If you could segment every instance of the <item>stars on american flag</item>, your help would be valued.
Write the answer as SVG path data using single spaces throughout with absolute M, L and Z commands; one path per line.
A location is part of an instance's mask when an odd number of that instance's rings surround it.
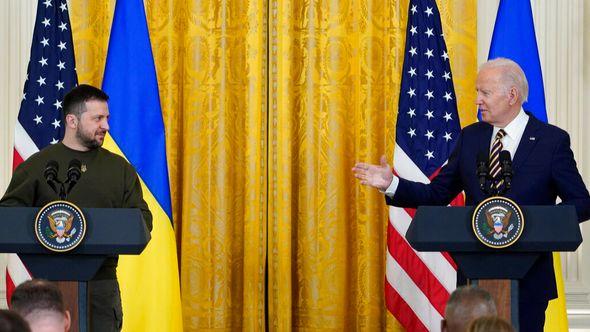
M 444 96 L 442 97 L 447 101 L 452 100 L 451 94 L 450 92 L 446 92 Z
M 41 0 L 37 9 L 36 21 L 30 57 L 18 121 L 28 135 L 39 149 L 49 144 L 55 144 L 62 138 L 64 129 L 62 125 L 63 98 L 66 93 L 77 84 L 72 39 L 69 27 L 70 23 L 67 8 L 67 0 Z
M 443 137 L 447 142 L 452 139 L 451 134 L 452 133 L 445 132 L 445 135 Z
M 406 49 L 402 74 L 402 78 L 399 101 L 399 108 L 396 139 L 398 144 L 421 170 L 428 176 L 441 166 L 447 159 L 452 149 L 460 131 L 460 127 L 451 72 L 449 55 L 443 37 L 443 33 L 438 11 L 434 0 L 411 0 L 406 37 Z
M 39 86 L 42 86 L 46 84 L 45 81 L 46 79 L 40 76 L 38 80 L 37 81 L 39 84 Z
M 409 5 L 404 61 L 401 71 L 396 129 L 396 152 L 394 156 L 394 168 L 402 177 L 421 178 L 432 178 L 448 158 L 455 144 L 459 139 L 460 126 L 451 72 L 449 55 L 443 37 L 440 16 L 435 0 L 409 0 Z M 415 252 L 404 238 L 405 233 L 398 231 L 407 229 L 407 223 L 413 215 L 409 209 L 391 207 L 392 214 L 389 220 L 387 244 L 391 248 L 395 247 L 394 257 L 388 256 L 387 269 L 395 274 L 396 278 L 386 278 L 386 285 L 392 289 L 414 290 L 409 296 L 395 292 L 387 295 L 386 306 L 402 324 L 406 331 L 419 330 L 438 330 L 440 326 L 440 319 L 432 319 L 421 314 L 438 311 L 432 304 L 441 299 L 445 299 L 448 293 L 438 291 L 428 287 L 416 287 L 416 280 L 422 280 L 426 277 L 436 283 L 444 284 L 446 281 L 439 276 L 455 276 L 455 268 L 445 269 L 449 262 L 439 253 L 423 253 L 429 262 L 437 263 L 426 266 L 415 266 Z M 455 286 L 455 280 L 449 279 L 449 289 Z

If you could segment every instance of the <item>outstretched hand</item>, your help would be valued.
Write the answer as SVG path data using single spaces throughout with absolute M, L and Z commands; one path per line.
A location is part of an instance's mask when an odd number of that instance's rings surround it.
M 390 165 L 388 164 L 385 156 L 383 155 L 380 160 L 380 165 L 375 165 L 364 163 L 357 163 L 352 169 L 354 176 L 360 180 L 361 184 L 373 187 L 383 191 L 387 189 L 393 180 L 393 176 Z

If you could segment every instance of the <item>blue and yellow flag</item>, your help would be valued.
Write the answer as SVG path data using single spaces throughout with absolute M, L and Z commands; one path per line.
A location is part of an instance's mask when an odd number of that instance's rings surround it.
M 525 73 L 529 86 L 529 92 L 528 101 L 523 104 L 523 109 L 531 113 L 541 121 L 547 122 L 546 106 L 542 73 L 538 50 L 530 1 L 514 0 L 502 0 L 499 5 L 488 58 L 493 59 L 499 57 L 509 58 L 518 63 Z M 559 253 L 553 253 L 555 274 L 558 293 L 558 298 L 550 301 L 545 314 L 545 331 L 568 331 L 568 326 L 564 287 Z
M 110 123 L 110 135 L 105 141 L 105 148 L 123 156 L 135 167 L 142 182 L 143 195 L 153 215 L 152 239 L 142 254 L 138 256 L 120 256 L 118 270 L 118 277 L 121 287 L 124 321 L 123 331 L 182 331 L 182 316 L 176 246 L 172 220 L 164 128 L 155 69 L 144 8 L 141 0 L 117 1 L 113 21 L 103 82 L 103 90 L 109 95 Z

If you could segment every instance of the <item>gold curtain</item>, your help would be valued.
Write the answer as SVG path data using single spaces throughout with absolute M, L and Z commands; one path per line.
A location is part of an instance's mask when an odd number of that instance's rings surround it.
M 408 6 L 408 1 L 311 1 L 271 0 L 270 30 L 270 71 L 269 118 L 271 123 L 269 135 L 269 324 L 272 330 L 380 330 L 396 324 L 388 323 L 383 299 L 386 211 L 382 196 L 375 191 L 362 188 L 351 175 L 350 169 L 359 159 L 377 162 L 382 153 L 392 156 Z M 473 114 L 474 73 L 476 64 L 475 39 L 475 3 L 458 1 L 440 3 L 447 40 L 452 58 L 457 94 L 461 94 L 460 105 L 464 114 Z
M 185 330 L 395 330 L 398 325 L 385 310 L 383 296 L 386 211 L 382 196 L 361 186 L 352 178 L 350 169 L 359 159 L 376 162 L 381 154 L 393 155 L 400 73 L 403 60 L 408 0 L 361 0 L 305 1 L 283 0 L 223 1 L 145 0 L 165 124 L 174 220 L 179 248 L 184 324 Z M 438 2 L 450 58 L 463 126 L 474 121 L 474 81 L 476 69 L 476 4 L 472 0 Z M 115 0 L 72 0 L 71 16 L 79 81 L 101 85 Z

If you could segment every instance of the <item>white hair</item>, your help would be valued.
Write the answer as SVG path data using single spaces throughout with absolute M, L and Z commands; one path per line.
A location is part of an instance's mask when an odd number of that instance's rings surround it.
M 499 57 L 488 61 L 484 63 L 480 66 L 480 71 L 484 69 L 498 68 L 502 68 L 501 79 L 502 83 L 507 91 L 512 87 L 516 87 L 520 94 L 522 103 L 526 102 L 528 98 L 529 86 L 524 72 L 520 66 L 513 60 L 506 58 Z

